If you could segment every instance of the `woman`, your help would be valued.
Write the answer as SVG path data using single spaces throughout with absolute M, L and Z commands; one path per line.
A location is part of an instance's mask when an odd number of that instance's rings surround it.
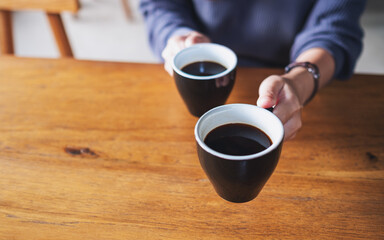
M 286 74 L 269 76 L 260 85 L 257 105 L 264 108 L 275 106 L 273 111 L 280 119 L 284 125 L 286 135 L 285 139 L 292 139 L 301 127 L 301 109 L 314 97 L 318 90 L 323 87 L 334 78 L 347 79 L 352 75 L 357 60 L 361 52 L 363 32 L 359 24 L 359 20 L 365 6 L 365 0 L 336 0 L 332 1 L 322 0 L 272 0 L 268 1 L 260 0 L 176 0 L 141 0 L 140 7 L 148 26 L 149 40 L 154 53 L 164 61 L 165 69 L 172 75 L 171 63 L 173 56 L 182 49 L 195 43 L 212 42 L 224 45 L 234 50 L 238 56 L 240 66 L 273 67 L 286 67 Z

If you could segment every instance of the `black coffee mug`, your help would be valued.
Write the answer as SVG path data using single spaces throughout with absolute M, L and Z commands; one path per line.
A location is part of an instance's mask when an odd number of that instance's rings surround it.
M 197 145 L 197 150 L 200 163 L 218 195 L 224 199 L 233 202 L 240 203 L 249 201 L 255 198 L 259 194 L 263 187 L 274 171 L 279 159 L 283 144 L 284 134 L 283 124 L 274 114 L 267 110 L 254 105 L 244 104 L 229 104 L 214 108 L 205 113 L 198 121 L 195 127 L 195 137 Z M 249 125 L 257 128 L 261 130 L 268 136 L 271 141 L 271 145 L 261 152 L 249 155 L 229 155 L 218 152 L 207 146 L 204 140 L 209 133 L 216 128 L 231 123 L 236 123 Z
M 236 73 L 237 59 L 236 54 L 230 49 L 222 45 L 211 43 L 203 43 L 199 44 L 196 44 L 182 50 L 174 57 L 172 64 L 176 86 L 190 113 L 195 116 L 199 117 L 207 111 L 217 106 L 224 104 L 229 96 L 234 85 Z M 224 68 L 218 72 L 214 70 L 201 76 L 199 71 L 187 73 L 185 67 L 193 63 L 200 64 L 197 70 L 201 69 L 206 71 L 209 67 L 203 65 L 208 63 L 206 62 L 219 64 Z

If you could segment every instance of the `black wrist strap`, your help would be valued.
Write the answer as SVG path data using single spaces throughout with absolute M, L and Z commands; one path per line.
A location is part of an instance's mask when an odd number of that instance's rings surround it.
M 319 86 L 319 81 L 320 75 L 318 67 L 314 64 L 309 62 L 294 62 L 285 67 L 285 73 L 286 73 L 290 72 L 293 68 L 298 67 L 302 67 L 306 68 L 309 73 L 313 76 L 314 84 L 314 88 L 309 98 L 305 101 L 303 105 L 305 105 L 309 103 L 313 98 L 316 94 L 318 90 Z

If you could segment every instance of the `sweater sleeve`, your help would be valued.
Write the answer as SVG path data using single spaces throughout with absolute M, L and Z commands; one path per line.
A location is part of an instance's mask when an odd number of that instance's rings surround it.
M 365 6 L 365 0 L 342 0 L 334 1 L 318 0 L 315 4 L 302 31 L 297 36 L 291 49 L 291 60 L 293 61 L 303 52 L 311 48 L 319 47 L 324 49 L 330 53 L 335 59 L 335 70 L 334 77 L 340 79 L 349 79 L 353 73 L 356 62 L 362 50 L 362 42 L 363 32 L 359 24 L 359 20 Z
M 175 35 L 180 35 L 194 30 L 198 30 L 197 24 L 195 18 L 194 8 L 192 2 L 188 0 L 179 0 L 175 1 L 171 0 L 140 0 L 140 10 L 145 20 L 147 28 L 149 43 L 155 55 L 162 60 L 161 53 L 165 47 L 169 38 Z

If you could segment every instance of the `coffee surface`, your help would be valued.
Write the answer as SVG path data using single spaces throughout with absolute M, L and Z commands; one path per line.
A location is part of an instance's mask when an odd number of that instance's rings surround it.
M 218 74 L 226 70 L 226 68 L 220 64 L 215 62 L 209 61 L 200 61 L 198 62 L 194 62 L 189 64 L 185 66 L 181 69 L 182 71 L 191 75 L 200 76 L 209 76 Z
M 255 154 L 264 150 L 270 146 L 272 142 L 268 136 L 261 130 L 256 127 L 247 124 L 235 123 L 230 123 L 218 127 L 209 132 L 204 141 L 207 146 L 218 152 L 230 155 L 234 155 L 238 156 Z

